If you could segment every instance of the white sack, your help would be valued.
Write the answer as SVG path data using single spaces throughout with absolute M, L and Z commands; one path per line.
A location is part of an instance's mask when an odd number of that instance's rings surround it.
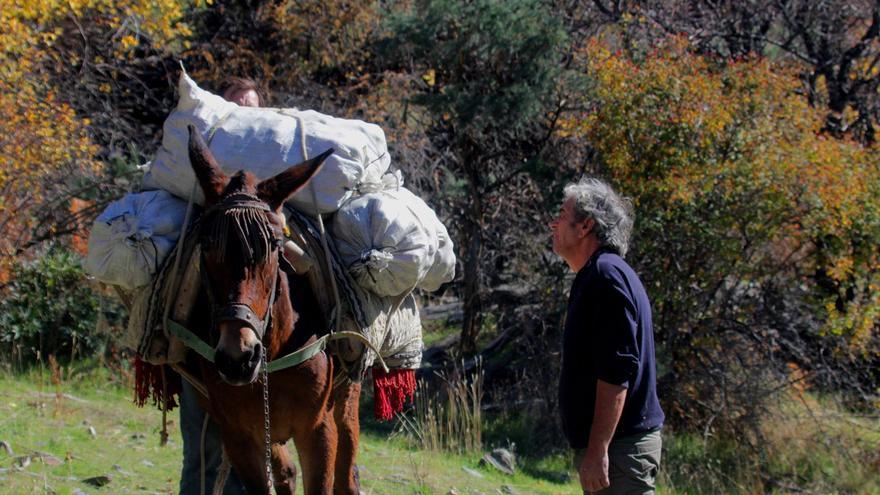
M 424 224 L 426 228 L 433 229 L 438 242 L 438 246 L 433 259 L 427 272 L 418 283 L 416 287 L 432 292 L 437 290 L 444 283 L 452 281 L 454 277 L 456 260 L 454 252 L 454 246 L 446 228 L 433 210 L 420 198 L 407 189 L 401 187 L 392 193 L 400 198 L 413 209 Z
M 109 205 L 96 220 L 90 233 L 88 245 L 88 253 L 84 265 L 85 270 L 102 282 L 131 289 L 147 285 L 168 254 L 175 247 L 185 216 L 186 204 L 165 191 L 158 190 L 127 195 Z
M 421 363 L 423 347 L 422 328 L 418 306 L 414 296 L 410 293 L 401 301 L 399 297 L 379 297 L 374 295 L 364 294 L 361 300 L 366 317 L 370 323 L 367 328 L 361 329 L 349 314 L 344 315 L 339 326 L 341 330 L 362 333 L 379 353 L 387 366 L 391 369 L 418 369 Z M 362 345 L 358 341 L 349 340 L 353 345 L 358 346 L 362 354 L 359 358 L 364 359 L 364 369 L 378 364 L 373 350 Z
M 363 121 L 334 118 L 312 111 L 284 109 L 241 107 L 200 88 L 183 72 L 179 82 L 179 99 L 177 107 L 165 121 L 162 145 L 151 165 L 145 184 L 167 190 L 180 198 L 188 198 L 196 180 L 189 161 L 187 125 L 192 124 L 202 134 L 222 169 L 230 174 L 242 170 L 250 171 L 260 179 L 268 178 L 304 160 L 303 129 L 305 136 L 305 150 L 309 159 L 331 148 L 335 150 L 319 173 L 311 179 L 310 185 L 293 196 L 288 203 L 300 210 L 311 214 L 335 212 L 352 194 L 369 183 L 377 181 L 388 169 L 390 161 L 384 134 L 380 127 Z M 203 194 L 198 186 L 195 192 L 195 202 L 203 204 Z M 312 187 L 317 201 L 313 201 Z
M 402 186 L 358 197 L 341 208 L 331 224 L 331 231 L 340 254 L 353 277 L 363 288 L 382 296 L 396 296 L 416 287 L 431 291 L 437 290 L 441 284 L 451 281 L 455 273 L 455 257 L 452 243 L 447 231 L 434 212 L 423 200 Z
M 354 279 L 363 288 L 381 296 L 396 296 L 416 287 L 432 267 L 438 244 L 436 229 L 422 209 L 423 201 L 402 188 L 368 194 L 355 198 L 341 208 L 336 214 L 331 225 L 331 231 L 339 253 Z

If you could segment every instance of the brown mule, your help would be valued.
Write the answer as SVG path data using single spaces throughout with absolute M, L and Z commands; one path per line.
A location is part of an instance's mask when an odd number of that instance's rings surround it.
M 219 426 L 227 456 L 249 494 L 270 494 L 266 460 L 263 384 L 257 380 L 265 363 L 310 344 L 328 330 L 306 278 L 285 273 L 281 245 L 284 225 L 280 210 L 284 201 L 308 182 L 332 150 L 260 182 L 251 174 L 243 171 L 229 177 L 220 169 L 198 132 L 190 125 L 190 161 L 206 198 L 200 229 L 202 290 L 188 325 L 204 340 L 216 344 L 214 364 L 199 357 L 201 374 L 210 397 L 203 405 Z M 303 363 L 270 374 L 268 398 L 270 416 L 271 462 L 275 491 L 280 494 L 294 494 L 297 470 L 289 458 L 285 444 L 292 437 L 299 455 L 306 495 L 321 494 L 358 495 L 359 489 L 354 467 L 359 435 L 358 415 L 359 383 L 333 387 L 333 361 L 323 351 Z

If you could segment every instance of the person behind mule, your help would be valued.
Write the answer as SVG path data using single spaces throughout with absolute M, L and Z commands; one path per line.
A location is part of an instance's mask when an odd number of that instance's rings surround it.
M 624 258 L 628 251 L 630 234 L 634 223 L 631 202 L 619 195 L 607 184 L 595 178 L 585 178 L 564 187 L 564 201 L 557 217 L 550 223 L 554 250 L 576 274 L 570 290 L 562 344 L 562 366 L 559 385 L 559 405 L 564 432 L 574 452 L 574 464 L 584 493 L 619 494 L 653 494 L 661 457 L 661 427 L 665 418 L 657 397 L 653 331 L 650 303 L 643 284 Z
M 183 445 L 183 460 L 179 490 L 180 495 L 202 495 L 202 453 L 204 448 L 204 485 L 206 493 L 211 494 L 221 465 L 223 444 L 218 426 L 209 416 L 205 424 L 206 413 L 198 403 L 198 393 L 186 380 L 182 380 L 182 389 L 180 395 L 180 427 Z M 256 82 L 250 79 L 238 77 L 231 77 L 225 82 L 224 99 L 242 106 L 259 107 L 265 101 Z M 232 468 L 223 489 L 223 495 L 242 495 L 246 493 L 244 486 Z M 204 429 L 204 445 L 202 445 L 203 427 Z

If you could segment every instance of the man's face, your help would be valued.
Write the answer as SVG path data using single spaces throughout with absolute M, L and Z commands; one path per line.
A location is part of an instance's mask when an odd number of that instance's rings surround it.
M 562 206 L 557 217 L 549 223 L 552 232 L 553 244 L 553 251 L 559 255 L 564 259 L 568 259 L 570 254 L 580 249 L 582 241 L 589 233 L 589 228 L 591 225 L 591 220 L 577 220 L 573 210 L 574 199 L 570 198 L 565 201 Z
M 243 89 L 234 92 L 229 95 L 228 101 L 235 103 L 241 106 L 254 107 L 259 107 L 259 96 L 253 89 Z

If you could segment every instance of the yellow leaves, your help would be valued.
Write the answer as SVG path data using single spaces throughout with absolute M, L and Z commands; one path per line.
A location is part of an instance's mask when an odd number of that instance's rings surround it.
M 840 257 L 830 266 L 828 273 L 832 278 L 838 281 L 844 281 L 852 274 L 854 261 L 851 257 Z
M 79 119 L 73 109 L 59 101 L 44 72 L 34 69 L 45 63 L 56 63 L 47 50 L 62 33 L 61 23 L 90 9 L 101 8 L 112 10 L 116 8 L 110 1 L 84 1 L 36 0 L 25 2 L 10 0 L 0 0 L 0 22 L 4 27 L 0 35 L 0 142 L 0 222 L 6 229 L 0 241 L 0 265 L 9 261 L 3 257 L 14 251 L 13 243 L 25 242 L 32 228 L 33 210 L 40 207 L 58 181 L 89 174 L 98 169 L 99 165 L 92 157 L 99 151 L 90 141 L 87 128 L 91 123 L 86 119 Z M 63 60 L 68 63 L 77 61 Z
M 0 54 L 20 54 L 29 48 L 51 45 L 61 33 L 60 24 L 70 17 L 78 19 L 91 15 L 89 22 L 98 22 L 106 26 L 108 32 L 121 33 L 116 39 L 120 55 L 138 45 L 138 37 L 142 34 L 149 36 L 154 47 L 161 49 L 169 48 L 173 42 L 191 35 L 191 29 L 181 22 L 187 2 L 175 0 L 132 0 L 121 2 L 110 0 L 36 0 L 25 2 L 13 0 L 0 0 L 0 25 L 5 26 L 0 37 Z
M 291 47 L 291 55 L 300 56 L 302 62 L 311 67 L 344 66 L 357 61 L 370 34 L 379 27 L 381 19 L 379 9 L 374 2 L 337 0 L 301 0 L 294 2 L 277 2 L 273 5 L 267 5 L 259 12 L 264 20 L 272 23 L 278 29 L 281 44 Z M 313 29 L 316 25 L 333 27 L 322 31 Z M 301 50 L 305 46 L 309 46 L 308 50 Z
M 880 327 L 880 279 L 880 244 L 880 148 L 825 136 L 819 132 L 826 117 L 799 94 L 802 83 L 795 68 L 760 59 L 749 59 L 724 65 L 713 63 L 691 51 L 686 42 L 676 37 L 636 63 L 597 40 L 589 40 L 576 55 L 590 83 L 581 114 L 571 113 L 563 117 L 556 135 L 585 139 L 601 158 L 602 167 L 627 194 L 633 195 L 647 217 L 695 223 L 687 226 L 663 225 L 664 229 L 692 229 L 688 234 L 722 243 L 733 240 L 732 246 L 749 245 L 753 263 L 777 263 L 796 250 L 813 265 L 806 270 L 823 270 L 851 300 L 830 302 L 825 311 L 827 330 L 846 335 L 855 346 Z M 696 218 L 679 215 L 690 210 Z M 852 114 L 843 114 L 845 121 L 856 117 Z
M 138 42 L 137 38 L 129 34 L 124 36 L 120 40 L 120 46 L 123 51 L 126 51 L 136 46 L 137 46 Z
M 422 80 L 424 80 L 428 86 L 433 87 L 436 83 L 436 73 L 435 69 L 429 69 L 426 73 L 422 75 Z

